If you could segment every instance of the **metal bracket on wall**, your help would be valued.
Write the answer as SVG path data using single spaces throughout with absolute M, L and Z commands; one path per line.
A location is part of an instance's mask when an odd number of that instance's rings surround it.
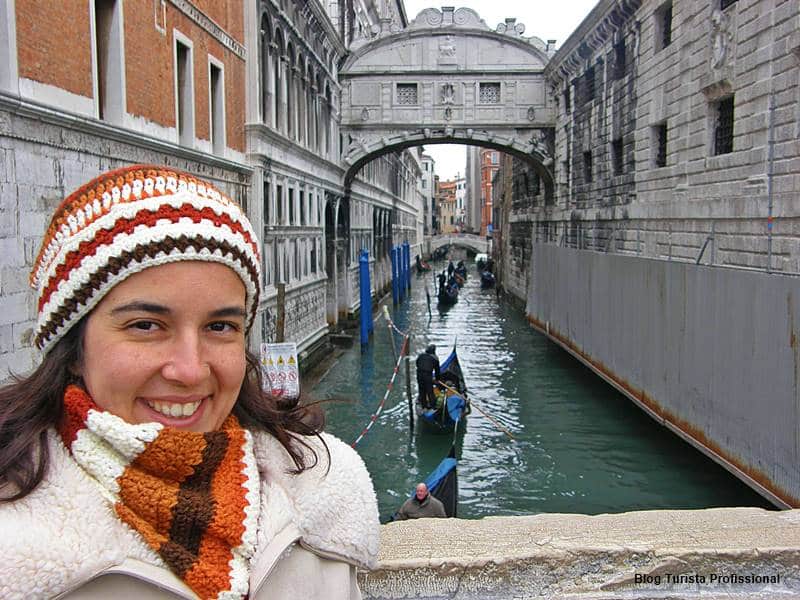
M 696 259 L 696 264 L 699 265 L 706 249 L 709 243 L 712 243 L 712 251 L 710 265 L 713 265 L 715 261 L 715 250 L 714 246 L 715 230 L 715 224 L 712 220 L 712 228 L 711 233 L 707 236 L 699 253 Z

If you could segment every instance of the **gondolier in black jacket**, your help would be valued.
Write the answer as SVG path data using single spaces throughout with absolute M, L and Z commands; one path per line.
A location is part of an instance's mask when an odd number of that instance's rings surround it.
M 434 408 L 436 405 L 436 401 L 433 388 L 434 377 L 440 379 L 440 366 L 439 361 L 436 355 L 436 345 L 430 344 L 423 353 L 419 355 L 416 361 L 418 387 L 420 401 L 423 407 L 428 408 Z

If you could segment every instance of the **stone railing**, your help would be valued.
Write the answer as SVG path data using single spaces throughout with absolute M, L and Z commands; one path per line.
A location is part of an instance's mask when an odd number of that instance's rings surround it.
M 570 514 L 546 514 L 518 517 L 490 517 L 479 520 L 427 519 L 392 523 L 382 526 L 379 566 L 371 572 L 361 574 L 360 583 L 365 599 L 412 598 L 472 600 L 555 598 L 580 600 L 597 599 L 648 598 L 765 599 L 800 598 L 800 510 L 771 511 L 755 508 L 728 508 L 724 509 L 647 511 L 593 516 Z

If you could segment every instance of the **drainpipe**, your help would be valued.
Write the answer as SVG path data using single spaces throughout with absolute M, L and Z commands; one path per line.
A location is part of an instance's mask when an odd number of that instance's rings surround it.
M 772 272 L 772 246 L 773 224 L 773 177 L 774 155 L 774 114 L 775 106 L 774 91 L 769 96 L 769 104 L 768 147 L 768 159 L 767 182 L 768 206 L 767 228 L 768 236 L 768 247 L 767 270 L 768 274 Z

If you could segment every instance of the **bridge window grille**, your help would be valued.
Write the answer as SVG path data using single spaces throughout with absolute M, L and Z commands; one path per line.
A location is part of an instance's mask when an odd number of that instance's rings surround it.
M 612 148 L 613 170 L 614 175 L 621 175 L 624 171 L 624 147 L 622 138 L 618 138 L 612 141 Z
M 501 92 L 500 82 L 492 82 L 490 83 L 480 83 L 479 88 L 479 102 L 483 104 L 500 104 Z
M 665 48 L 671 44 L 672 38 L 672 3 L 671 1 L 664 4 L 655 11 L 655 48 L 657 52 Z
M 414 105 L 418 104 L 418 87 L 416 83 L 409 84 L 405 83 L 403 84 L 397 84 L 397 103 L 400 105 Z
M 720 0 L 720 9 L 723 10 L 736 3 L 737 0 Z
M 729 96 L 716 103 L 716 108 L 714 138 L 714 154 L 717 155 L 730 153 L 733 151 L 734 107 L 734 96 Z

